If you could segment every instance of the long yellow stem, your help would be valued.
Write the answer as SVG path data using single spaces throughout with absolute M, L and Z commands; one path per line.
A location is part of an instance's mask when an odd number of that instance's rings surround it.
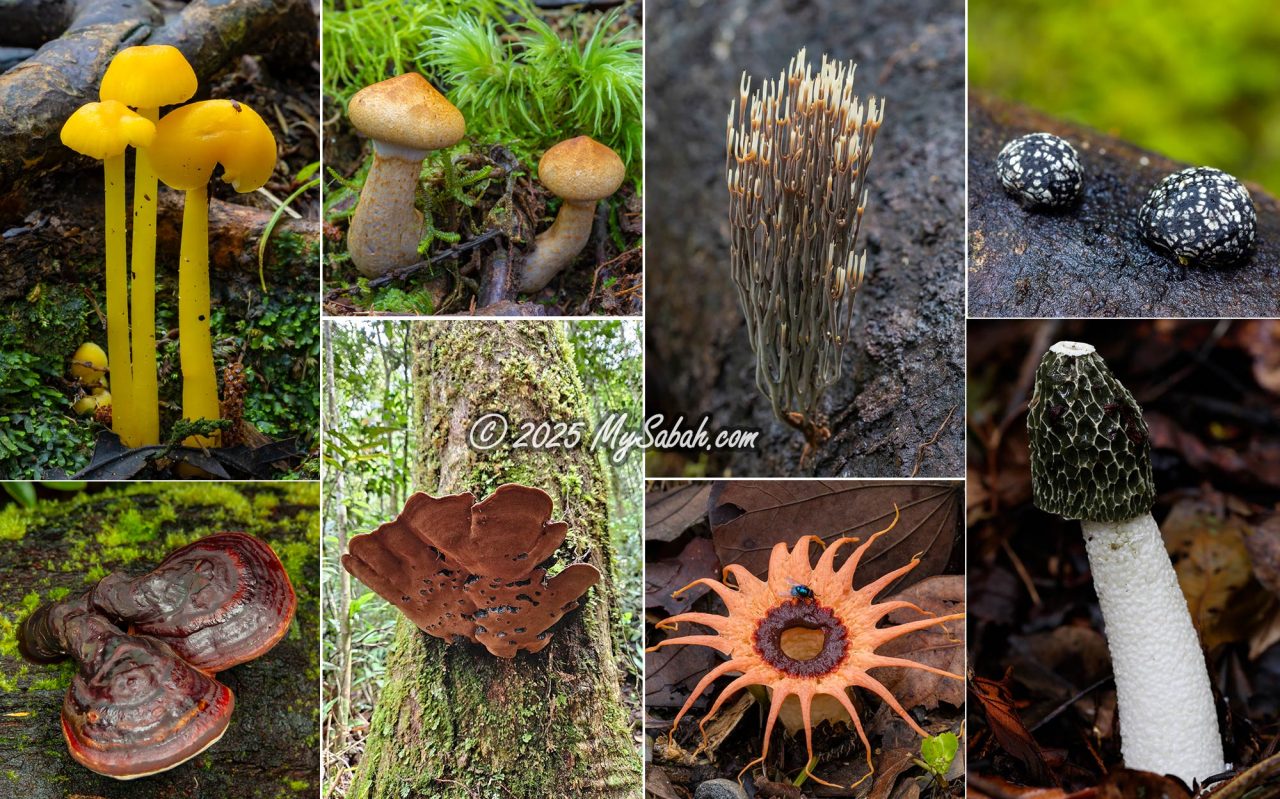
M 154 445 L 160 443 L 157 362 L 155 335 L 155 266 L 157 201 L 158 183 L 146 148 L 137 148 L 136 155 L 133 212 L 134 217 L 131 268 L 132 366 L 136 428 L 140 445 Z M 158 108 L 139 108 L 137 113 L 154 123 L 158 120 Z
M 124 153 L 104 159 L 105 203 L 105 270 L 108 358 L 108 370 L 112 395 L 112 427 L 126 447 L 139 446 L 135 424 L 130 342 L 127 271 L 125 194 L 125 158 Z
M 220 411 L 210 329 L 210 298 L 208 264 L 208 198 L 206 185 L 186 192 L 183 220 L 179 276 L 179 316 L 180 360 L 183 379 L 183 418 L 189 420 L 220 419 Z M 190 436 L 183 442 L 189 446 L 217 447 L 220 443 L 220 435 L 209 436 Z

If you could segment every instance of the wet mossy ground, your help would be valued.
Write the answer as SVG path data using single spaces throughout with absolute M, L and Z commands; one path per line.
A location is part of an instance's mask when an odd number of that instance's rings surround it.
M 6 376 L 0 387 L 0 479 L 37 479 L 54 469 L 73 474 L 89 464 L 95 436 L 105 428 L 90 416 L 78 417 L 70 409 L 83 390 L 68 379 L 67 362 L 80 344 L 89 340 L 105 347 L 105 330 L 100 312 L 104 305 L 101 270 L 96 269 L 87 286 L 68 283 L 39 283 L 22 298 L 0 300 L 0 373 Z M 241 362 L 245 369 L 244 419 L 270 439 L 297 438 L 300 451 L 314 448 L 318 434 L 319 400 L 319 330 L 315 280 L 269 285 L 265 297 L 254 278 L 229 276 L 225 281 L 214 280 L 213 333 L 215 365 L 220 376 L 226 365 Z M 157 342 L 162 438 L 180 416 L 182 384 L 176 328 L 176 280 L 162 274 L 157 290 Z M 312 477 L 319 466 L 309 458 L 287 476 Z
M 315 795 L 318 789 L 318 598 L 319 493 L 315 483 L 150 483 L 91 490 L 63 500 L 44 499 L 31 511 L 11 504 L 0 510 L 0 539 L 4 540 L 6 556 L 0 563 L 0 761 L 10 773 L 0 773 L 0 784 L 22 784 L 24 799 L 61 799 L 71 793 L 107 799 L 212 796 L 258 799 Z M 126 784 L 94 775 L 69 759 L 60 731 L 59 710 L 73 671 L 69 663 L 41 667 L 24 662 L 17 653 L 16 628 L 37 605 L 83 591 L 109 571 L 143 574 L 173 549 L 209 534 L 231 530 L 249 532 L 270 543 L 285 564 L 298 597 L 298 613 L 288 635 L 264 657 L 217 675 L 236 695 L 236 711 L 225 737 L 204 754 L 170 772 Z

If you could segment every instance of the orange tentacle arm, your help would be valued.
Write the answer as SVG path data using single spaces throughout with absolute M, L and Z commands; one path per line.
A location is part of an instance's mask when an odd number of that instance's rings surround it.
M 949 615 L 924 619 L 884 628 L 877 628 L 870 637 L 877 641 L 876 646 L 910 633 L 948 622 L 964 619 L 965 613 L 958 613 Z

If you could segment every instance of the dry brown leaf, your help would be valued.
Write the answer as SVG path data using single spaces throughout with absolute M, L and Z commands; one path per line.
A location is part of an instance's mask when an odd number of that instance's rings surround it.
M 888 799 L 891 795 L 898 782 L 898 777 L 913 766 L 918 753 L 904 748 L 900 748 L 884 752 L 878 759 L 877 770 L 874 779 L 874 784 L 866 799 Z
M 1020 799 L 1069 799 L 1069 795 L 1063 790 L 1056 788 L 1043 788 L 1018 785 L 994 776 L 985 776 L 979 777 L 971 776 L 968 782 L 967 793 L 968 799 L 994 799 L 1012 796 L 1020 797 Z
M 645 496 L 645 541 L 670 542 L 680 537 L 684 532 L 704 518 L 707 512 L 707 499 L 711 490 L 711 483 L 703 481 L 671 487 L 662 481 L 650 481 Z
M 685 799 L 684 795 L 678 792 L 664 769 L 659 766 L 648 764 L 645 775 L 645 783 L 646 799 Z
M 1057 782 L 1039 744 L 1026 728 L 1018 712 L 1006 678 L 998 681 L 975 676 L 971 681 L 972 696 L 978 700 L 978 706 L 985 715 L 989 729 L 1001 748 L 1024 765 L 1033 781 L 1044 784 Z
M 1261 584 L 1276 596 L 1280 598 L 1280 514 L 1271 514 L 1261 522 L 1245 532 L 1245 544 L 1249 552 L 1254 573 Z
M 964 621 L 957 621 L 924 629 L 891 641 L 876 650 L 880 654 L 905 658 L 962 676 L 965 668 Z M 876 670 L 873 675 L 885 685 L 907 709 L 919 706 L 933 709 L 942 701 L 959 708 L 964 704 L 964 680 L 945 678 L 916 669 L 891 667 Z M 929 578 L 895 595 L 892 599 L 912 602 L 931 614 L 942 616 L 964 611 L 965 578 L 961 575 L 942 575 Z M 920 614 L 910 610 L 900 610 L 888 615 L 889 624 L 899 624 L 921 619 Z
M 1190 794 L 1176 781 L 1168 777 L 1148 772 L 1117 768 L 1109 773 L 1106 778 L 1097 788 L 1097 799 L 1133 799 L 1138 796 L 1147 799 L 1191 799 Z
M 710 499 L 710 518 L 716 550 L 722 564 L 739 563 L 760 577 L 766 573 L 770 549 L 781 540 L 791 544 L 803 535 L 818 535 L 828 543 L 844 536 L 864 538 L 893 522 L 895 502 L 902 514 L 895 528 L 876 542 L 859 565 L 853 584 L 858 588 L 899 567 L 919 553 L 923 562 L 895 588 L 899 588 L 941 572 L 950 558 L 962 509 L 963 485 L 961 481 L 868 482 L 807 480 L 803 481 L 736 481 L 716 483 Z
M 713 753 L 718 752 L 720 746 L 724 740 L 736 727 L 748 709 L 755 705 L 755 700 L 750 692 L 743 692 L 731 705 L 721 710 L 705 727 L 706 736 L 700 744 L 705 751 Z
M 709 589 L 702 585 L 692 586 L 678 596 L 672 595 L 700 578 L 720 579 L 720 564 L 710 538 L 692 537 L 678 556 L 645 563 L 646 608 L 660 607 L 670 615 L 687 612 L 696 600 L 707 593 Z
M 701 677 L 720 662 L 715 652 L 705 647 L 689 646 L 667 647 L 646 653 L 645 703 L 647 707 L 680 708 Z M 698 700 L 697 706 L 705 703 L 705 697 Z

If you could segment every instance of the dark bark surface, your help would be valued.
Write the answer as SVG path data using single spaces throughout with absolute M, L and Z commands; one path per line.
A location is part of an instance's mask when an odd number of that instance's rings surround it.
M 1136 216 L 1149 191 L 1165 176 L 1188 166 L 1085 127 L 1051 117 L 1030 108 L 975 94 L 969 104 L 969 311 L 976 317 L 1270 317 L 1280 314 L 1280 201 L 1246 181 L 1258 215 L 1257 249 L 1249 260 L 1232 268 L 1185 266 L 1151 249 L 1139 236 Z M 1079 205 L 1057 213 L 1025 212 L 1002 188 L 993 168 L 1000 149 L 1013 137 L 1044 130 L 1067 139 L 1077 150 L 1084 173 L 1084 193 Z
M 430 636 L 402 617 L 387 662 L 386 680 L 371 723 L 363 757 L 348 796 L 358 799 L 471 799 L 480 795 L 522 799 L 562 796 L 578 799 L 638 799 L 642 794 L 640 763 L 621 698 L 611 631 L 615 600 L 609 542 L 609 486 L 601 461 L 587 448 L 537 450 L 511 447 L 511 438 L 487 451 L 477 452 L 467 443 L 470 426 L 490 411 L 505 414 L 514 430 L 519 423 L 587 419 L 588 406 L 563 329 L 556 323 L 531 321 L 489 322 L 414 323 L 415 486 L 436 496 L 469 491 L 483 499 L 501 484 L 513 482 L 544 489 L 554 501 L 553 518 L 568 523 L 568 536 L 554 559 L 562 563 L 582 559 L 598 568 L 602 577 L 576 608 L 551 627 L 552 641 L 540 652 L 503 660 L 468 642 L 451 644 Z
M 668 416 L 712 414 L 712 427 L 749 426 L 764 431 L 754 450 L 708 454 L 708 471 L 748 475 L 900 476 L 961 474 L 964 448 L 962 417 L 964 368 L 963 201 L 964 36 L 962 3 L 951 0 L 910 0 L 906 2 L 826 3 L 803 0 L 710 0 L 695 9 L 677 0 L 651 0 L 648 4 L 648 250 L 647 410 Z M 758 79 L 778 74 L 804 45 L 815 62 L 824 54 L 858 63 L 856 93 L 887 98 L 886 110 L 867 181 L 870 197 L 862 229 L 869 260 L 841 378 L 821 403 L 833 435 L 802 467 L 803 436 L 776 420 L 754 381 L 754 362 L 730 274 L 724 161 L 726 116 L 744 70 Z M 679 456 L 650 461 L 652 474 L 681 474 L 689 461 Z M 920 450 L 938 432 L 937 442 Z
M 21 523 L 26 531 L 18 540 L 6 540 L 0 580 L 0 796 L 46 799 L 80 796 L 98 799 L 171 799 L 197 797 L 260 799 L 315 796 L 318 790 L 317 645 L 318 491 L 312 486 L 219 485 L 186 487 L 152 484 L 126 489 L 114 488 L 65 500 L 45 500 L 34 511 L 3 511 L 6 539 Z M 192 761 L 156 776 L 123 782 L 96 775 L 74 762 L 68 754 L 58 721 L 71 672 L 70 664 L 28 665 L 16 653 L 16 627 L 34 606 L 62 588 L 78 594 L 88 588 L 87 572 L 96 568 L 140 574 L 155 566 L 171 547 L 165 536 L 178 532 L 184 541 L 236 528 L 257 535 L 272 544 L 290 572 L 299 601 L 296 619 L 283 640 L 264 656 L 216 676 L 236 694 L 236 705 L 229 729 L 220 741 Z

